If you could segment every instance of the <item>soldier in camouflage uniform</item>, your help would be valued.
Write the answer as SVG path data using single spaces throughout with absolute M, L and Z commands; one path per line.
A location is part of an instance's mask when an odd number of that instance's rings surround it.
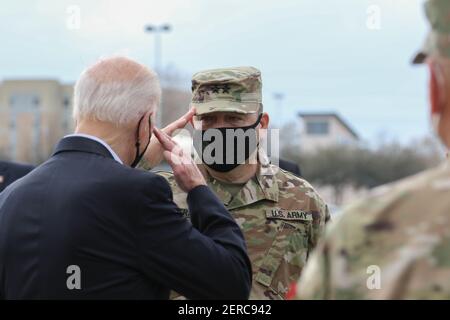
M 323 242 L 319 244 L 308 263 L 293 294 L 300 299 L 450 299 L 450 164 L 448 158 L 446 163 L 437 168 L 430 170 L 396 183 L 375 189 L 368 198 L 349 207 L 335 223 L 330 225 Z M 431 93 L 431 113 L 435 129 L 446 146 L 450 147 L 450 44 L 450 0 L 430 0 L 425 3 L 427 16 L 431 24 L 432 31 L 427 40 L 424 50 L 416 56 L 413 63 L 421 63 L 425 61 L 429 64 L 431 73 L 430 89 Z
M 328 208 L 313 188 L 307 181 L 277 167 L 269 162 L 265 153 L 259 147 L 257 162 L 255 166 L 244 163 L 228 171 L 219 172 L 202 163 L 198 165 L 204 175 L 208 184 L 219 197 L 243 230 L 253 268 L 253 285 L 250 299 L 285 299 L 289 284 L 299 277 L 309 255 L 322 234 L 326 222 L 329 218 Z M 192 81 L 193 98 L 192 105 L 196 110 L 196 117 L 202 122 L 210 121 L 205 118 L 220 114 L 231 118 L 239 116 L 242 122 L 232 126 L 239 127 L 254 123 L 257 117 L 261 120 L 256 127 L 267 128 L 268 115 L 262 111 L 261 90 L 261 79 L 259 70 L 249 67 L 208 70 L 195 74 Z M 188 217 L 186 194 L 177 185 L 171 172 L 158 172 L 168 180 L 172 188 L 174 201 Z

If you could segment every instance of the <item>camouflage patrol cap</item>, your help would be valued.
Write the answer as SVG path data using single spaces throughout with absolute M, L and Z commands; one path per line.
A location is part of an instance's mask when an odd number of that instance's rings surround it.
M 235 112 L 245 114 L 254 113 L 262 109 L 262 87 L 261 74 L 258 69 L 251 67 L 233 67 L 235 68 L 212 69 L 199 72 L 193 75 L 192 80 L 192 91 L 193 95 L 191 103 L 191 107 L 195 107 L 197 115 L 215 112 Z
M 450 0 L 427 0 L 425 3 L 425 10 L 427 18 L 431 26 L 431 30 L 421 51 L 417 54 L 413 60 L 413 64 L 420 64 L 424 62 L 428 56 L 432 56 L 435 55 L 450 58 Z

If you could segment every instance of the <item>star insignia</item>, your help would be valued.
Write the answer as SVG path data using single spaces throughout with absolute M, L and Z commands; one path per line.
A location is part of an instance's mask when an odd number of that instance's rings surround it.
M 211 88 L 212 93 L 217 93 L 218 95 L 220 88 L 221 87 L 217 85 L 213 85 Z
M 229 85 L 225 84 L 222 86 L 222 93 L 227 93 L 229 94 L 230 89 Z

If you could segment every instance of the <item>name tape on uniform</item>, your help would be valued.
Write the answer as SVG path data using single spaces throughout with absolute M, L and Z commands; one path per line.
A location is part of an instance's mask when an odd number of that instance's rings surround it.
M 312 221 L 313 219 L 312 214 L 313 213 L 299 210 L 286 210 L 278 208 L 274 208 L 270 209 L 265 209 L 266 214 L 266 218 L 274 219 L 278 219 L 294 221 Z

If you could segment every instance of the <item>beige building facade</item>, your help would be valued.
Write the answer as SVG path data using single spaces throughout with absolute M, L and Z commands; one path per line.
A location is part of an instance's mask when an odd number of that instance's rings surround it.
M 50 155 L 56 142 L 65 134 L 74 129 L 71 117 L 73 86 L 69 84 L 63 84 L 55 80 L 6 80 L 0 83 L 0 157 L 7 160 L 32 163 L 40 163 Z

